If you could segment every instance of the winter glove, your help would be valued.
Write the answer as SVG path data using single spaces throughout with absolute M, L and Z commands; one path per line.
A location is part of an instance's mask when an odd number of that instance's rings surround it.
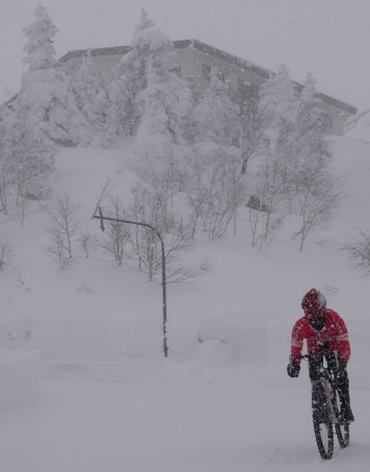
M 290 362 L 287 367 L 287 372 L 289 376 L 293 378 L 297 378 L 299 376 L 300 370 L 300 365 L 297 361 L 297 358 L 293 357 L 290 357 Z

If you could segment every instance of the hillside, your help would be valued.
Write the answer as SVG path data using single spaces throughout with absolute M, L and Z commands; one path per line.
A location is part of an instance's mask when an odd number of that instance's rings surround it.
M 211 268 L 193 284 L 168 287 L 168 359 L 164 359 L 162 349 L 162 305 L 160 279 L 151 282 L 128 261 L 119 268 L 93 251 L 89 258 L 80 256 L 71 270 L 60 271 L 43 249 L 48 243 L 45 212 L 31 212 L 21 227 L 18 220 L 1 227 L 2 238 L 13 241 L 15 256 L 12 265 L 0 273 L 1 287 L 0 343 L 2 379 L 7 368 L 23 364 L 8 353 L 31 353 L 39 357 L 40 363 L 26 356 L 33 382 L 30 397 L 13 404 L 2 399 L 6 413 L 1 419 L 2 438 L 0 452 L 8 472 L 51 472 L 74 470 L 102 471 L 103 463 L 106 470 L 162 470 L 168 466 L 174 471 L 257 470 L 317 470 L 321 462 L 315 446 L 310 417 L 308 377 L 304 369 L 299 379 L 294 381 L 286 376 L 291 327 L 301 313 L 300 302 L 302 295 L 313 286 L 323 290 L 329 305 L 345 318 L 350 334 L 353 352 L 349 370 L 355 417 L 351 448 L 342 452 L 336 444 L 336 459 L 326 465 L 327 470 L 343 471 L 354 465 L 359 472 L 365 469 L 370 452 L 367 440 L 369 406 L 365 403 L 370 387 L 366 366 L 366 347 L 370 326 L 367 319 L 368 281 L 335 249 L 355 227 L 366 228 L 369 211 L 370 144 L 346 138 L 334 138 L 334 166 L 344 177 L 344 201 L 328 229 L 309 235 L 302 253 L 297 242 L 290 237 L 297 223 L 291 216 L 272 245 L 262 252 L 252 249 L 246 223 L 248 213 L 242 214 L 237 236 L 228 235 L 221 241 L 209 241 L 205 235 L 198 236 L 196 249 L 188 255 L 188 262 L 207 260 Z M 94 149 L 61 149 L 58 157 L 53 200 L 67 194 L 82 206 L 86 215 L 85 227 L 100 237 L 99 221 L 91 218 L 97 199 L 107 178 L 111 178 L 117 194 L 127 195 L 134 175 L 132 150 L 129 144 L 124 149 L 109 151 Z M 66 422 L 51 433 L 47 417 L 62 421 L 58 414 L 65 415 Z M 28 386 L 21 374 L 12 388 L 15 394 Z M 15 453 L 26 445 L 23 459 Z M 46 453 L 37 454 L 46 439 Z

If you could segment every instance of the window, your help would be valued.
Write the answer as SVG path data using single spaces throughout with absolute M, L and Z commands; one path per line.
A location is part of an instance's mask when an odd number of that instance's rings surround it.
M 318 120 L 321 122 L 322 126 L 328 129 L 332 129 L 333 127 L 332 117 L 329 114 L 325 113 L 320 113 Z
M 225 74 L 222 72 L 217 71 L 217 78 L 224 83 L 225 83 Z
M 258 98 L 258 86 L 254 84 L 252 84 L 247 81 L 241 80 L 243 79 L 238 79 L 238 81 L 239 93 L 244 97 L 249 97 Z
M 211 67 L 208 66 L 204 64 L 202 64 L 202 77 L 206 80 L 210 81 L 211 79 Z

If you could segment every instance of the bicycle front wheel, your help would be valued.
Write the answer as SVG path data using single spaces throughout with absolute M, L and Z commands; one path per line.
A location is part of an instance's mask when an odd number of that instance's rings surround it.
M 323 459 L 331 459 L 333 455 L 334 443 L 333 424 L 329 415 L 328 408 L 326 404 L 326 397 L 321 385 L 317 385 L 313 390 L 312 395 L 312 408 L 314 432 L 317 445 L 320 454 Z

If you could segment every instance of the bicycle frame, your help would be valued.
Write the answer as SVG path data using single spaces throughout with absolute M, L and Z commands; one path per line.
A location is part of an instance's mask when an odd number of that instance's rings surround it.
M 336 389 L 335 380 L 333 372 L 329 367 L 324 365 L 324 358 L 326 361 L 325 351 L 323 355 L 322 363 L 319 369 L 319 379 L 311 381 L 312 387 L 312 403 L 313 407 L 312 412 L 315 437 L 316 441 L 321 457 L 325 459 L 332 459 L 334 449 L 333 428 L 335 430 L 339 444 L 343 449 L 349 445 L 349 423 L 341 424 L 338 415 L 339 411 L 338 402 L 338 394 Z M 309 360 L 309 354 L 300 356 L 300 359 Z
M 338 423 L 338 419 L 337 414 L 333 406 L 333 399 L 335 395 L 335 386 L 334 377 L 331 371 L 326 367 L 322 366 L 320 369 L 320 377 L 317 381 L 312 381 L 312 390 L 317 383 L 321 383 L 325 394 L 326 400 L 326 407 L 329 421 L 334 424 Z

